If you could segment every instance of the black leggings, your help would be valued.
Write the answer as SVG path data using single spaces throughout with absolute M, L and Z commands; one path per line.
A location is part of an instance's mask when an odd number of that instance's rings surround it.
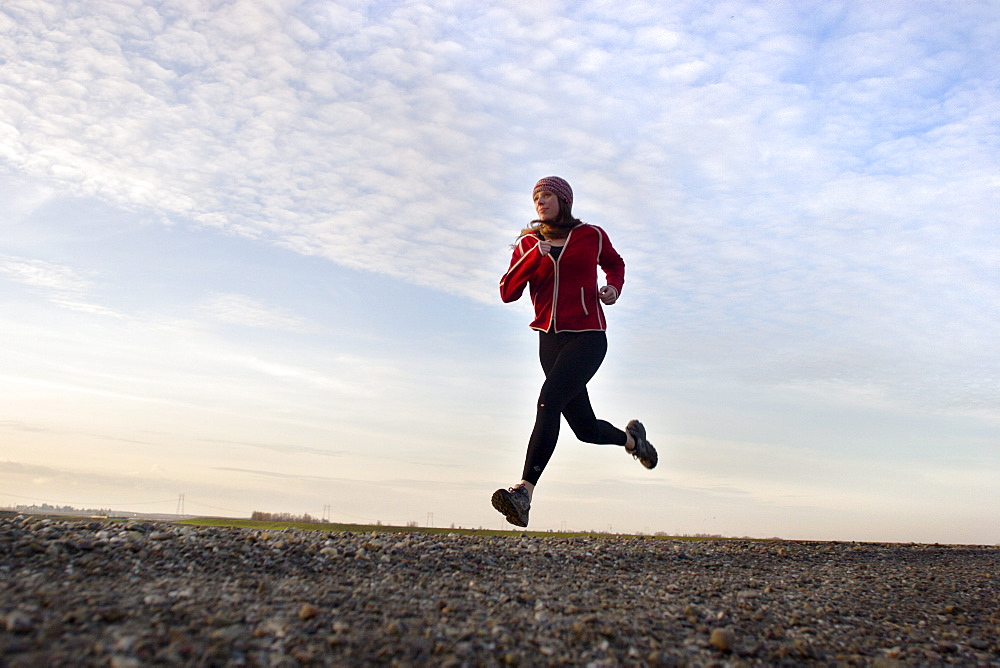
M 535 424 L 529 441 L 522 479 L 535 485 L 554 452 L 560 429 L 560 415 L 564 416 L 578 439 L 586 443 L 625 445 L 627 440 L 625 432 L 602 420 L 597 419 L 590 402 L 586 385 L 598 370 L 607 352 L 607 339 L 604 331 L 540 333 L 539 358 L 546 377 L 539 396 Z

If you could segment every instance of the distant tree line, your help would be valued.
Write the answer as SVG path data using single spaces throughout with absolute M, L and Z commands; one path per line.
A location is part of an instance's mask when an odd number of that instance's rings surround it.
M 250 520 L 260 521 L 298 523 L 322 523 L 323 519 L 312 517 L 307 513 L 300 516 L 289 513 L 273 513 L 258 511 L 253 511 Z
M 24 505 L 19 504 L 13 507 L 13 511 L 35 513 L 43 512 L 82 514 L 80 513 L 91 514 L 110 515 L 113 511 L 110 509 L 78 509 L 70 505 L 59 506 L 51 505 L 47 503 L 42 504 Z

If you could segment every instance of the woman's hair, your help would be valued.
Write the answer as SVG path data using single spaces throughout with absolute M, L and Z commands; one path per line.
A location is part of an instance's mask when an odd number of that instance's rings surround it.
M 520 232 L 519 238 L 537 232 L 547 239 L 557 239 L 567 237 L 571 229 L 583 223 L 572 215 L 572 205 L 559 196 L 559 211 L 557 217 L 551 221 L 534 220 Z

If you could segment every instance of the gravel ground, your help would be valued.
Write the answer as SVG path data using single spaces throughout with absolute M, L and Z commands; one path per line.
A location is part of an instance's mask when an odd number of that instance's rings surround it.
M 0 666 L 296 665 L 699 665 L 1000 665 L 1000 547 L 724 540 L 686 541 L 659 538 L 486 536 L 413 533 L 364 534 L 207 528 L 148 522 L 61 521 L 28 516 L 0 519 Z

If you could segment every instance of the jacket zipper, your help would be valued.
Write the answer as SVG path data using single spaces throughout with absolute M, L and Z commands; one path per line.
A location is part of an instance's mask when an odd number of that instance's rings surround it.
M 559 273 L 559 262 L 557 258 L 551 258 L 554 264 L 553 295 L 551 310 L 550 324 L 549 331 L 556 332 L 556 312 L 558 295 Z
M 585 298 L 585 292 L 582 286 L 580 291 L 581 301 L 581 305 L 583 309 L 585 315 L 589 315 L 589 311 L 586 305 Z
M 571 229 L 566 236 L 566 240 L 559 254 L 559 258 L 553 259 L 554 265 L 554 278 L 552 308 L 549 330 L 554 333 L 558 332 L 556 324 L 556 317 L 558 297 L 559 279 L 559 261 L 565 252 L 572 234 L 573 230 Z

